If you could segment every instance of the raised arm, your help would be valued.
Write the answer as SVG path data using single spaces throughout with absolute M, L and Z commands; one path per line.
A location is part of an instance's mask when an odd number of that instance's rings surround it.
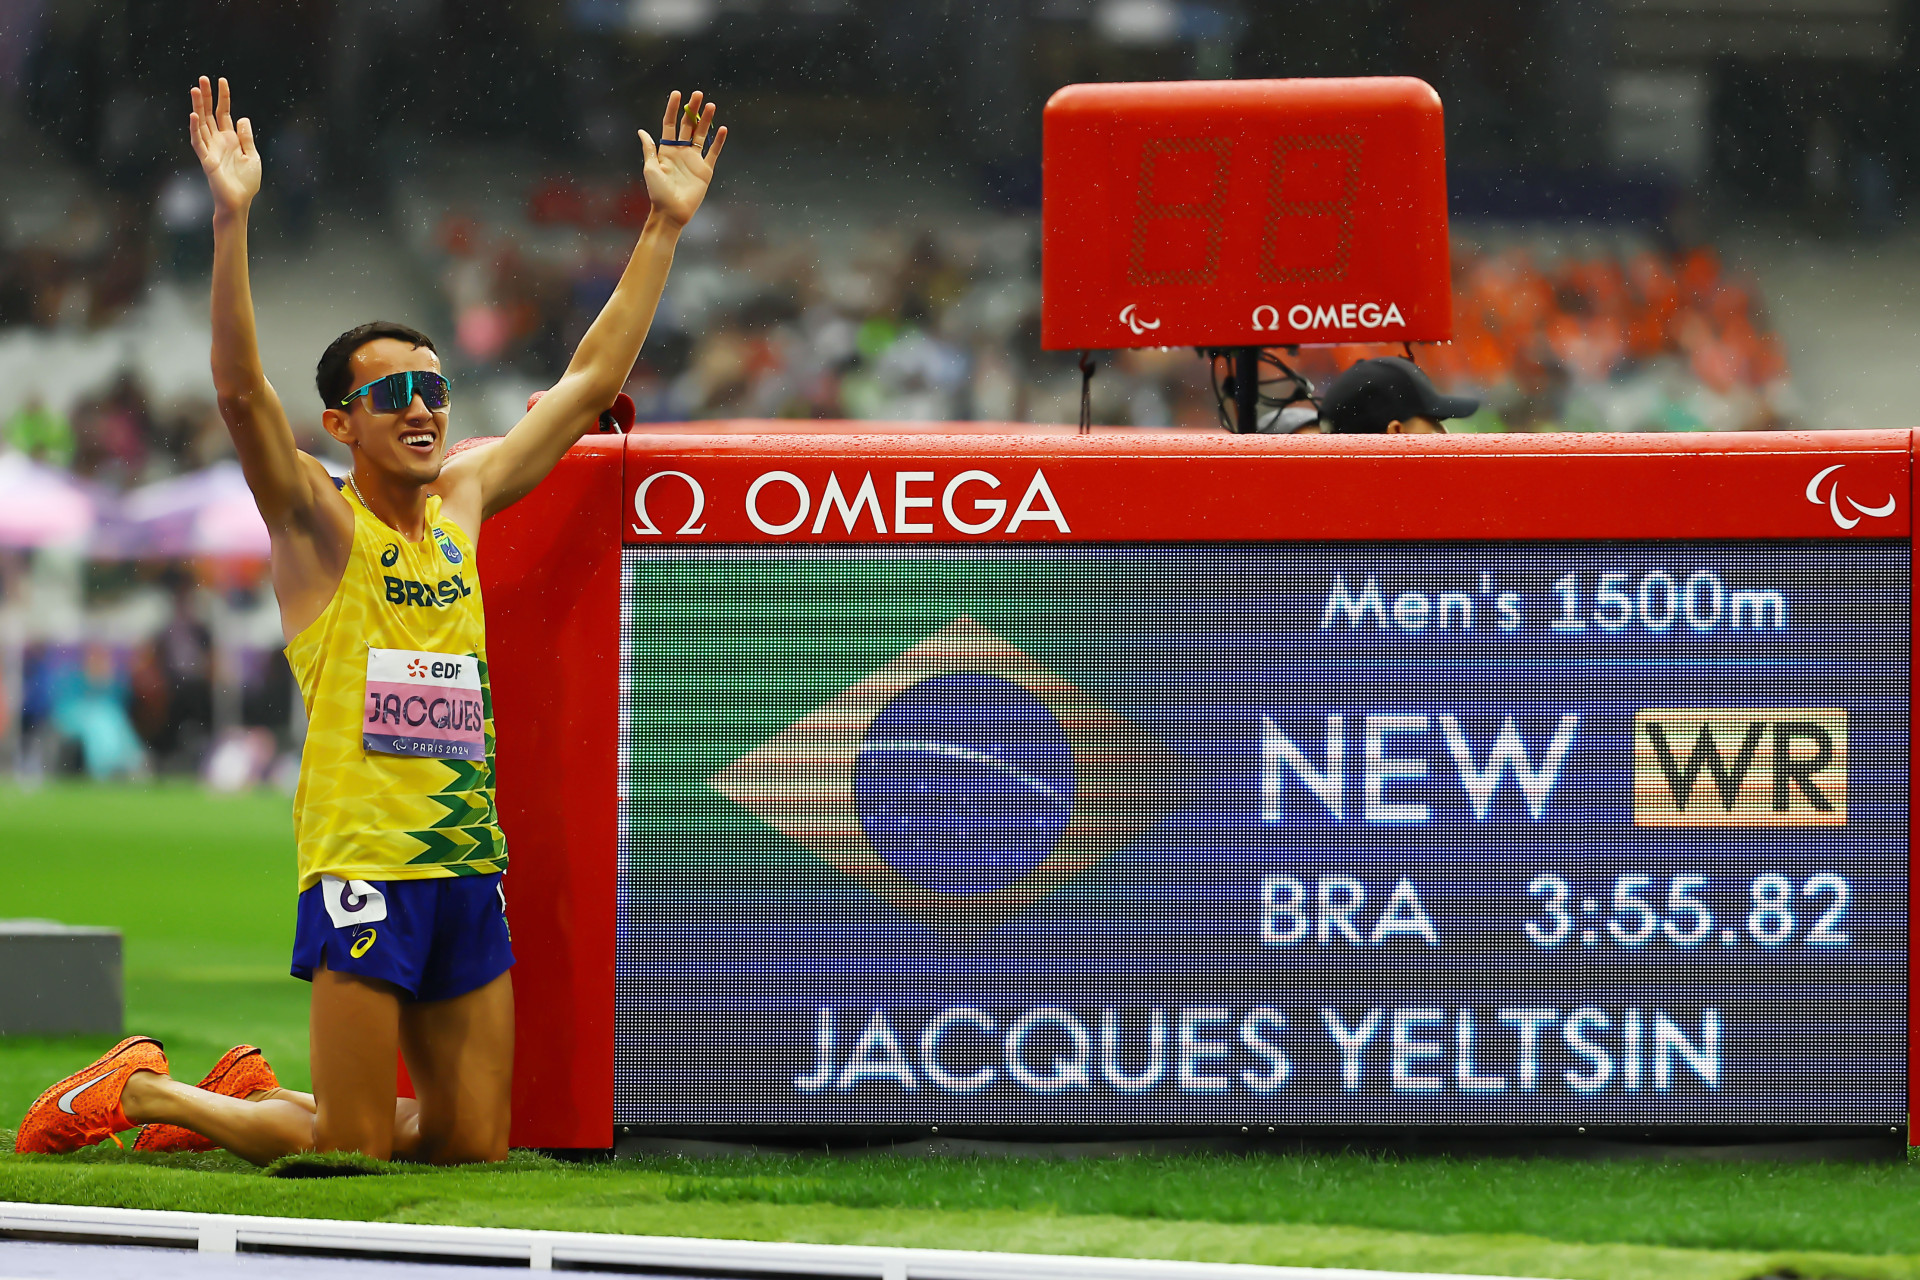
M 660 147 L 642 130 L 639 135 L 645 159 L 644 174 L 652 209 L 627 267 L 608 302 L 581 341 L 564 375 L 500 442 L 450 461 L 438 487 L 446 494 L 450 511 L 477 508 L 481 517 L 498 512 L 529 493 L 614 400 L 631 371 L 659 304 L 681 230 L 702 204 L 727 135 L 724 126 L 713 132 L 711 149 L 706 146 L 716 110 L 696 91 L 684 106 L 677 90 L 667 102 Z
M 247 225 L 250 206 L 261 185 L 261 163 L 249 120 L 232 121 L 228 81 L 219 79 L 216 102 L 213 88 L 204 76 L 191 91 L 190 141 L 205 173 L 214 199 L 214 259 L 212 289 L 212 371 L 218 402 L 256 501 L 271 527 L 302 504 L 307 492 L 292 431 L 279 399 L 264 373 L 259 356 L 247 261 Z
M 261 187 L 262 167 L 249 119 L 232 120 L 228 82 L 220 78 L 217 89 L 203 76 L 191 92 L 190 141 L 206 175 L 214 202 L 214 259 L 211 302 L 212 340 L 211 366 L 219 410 L 231 436 L 246 479 L 272 539 L 272 574 L 287 633 L 291 637 L 323 609 L 339 581 L 351 543 L 352 515 L 317 460 L 300 453 L 280 399 L 264 374 L 258 347 L 247 260 L 247 223 L 251 202 Z

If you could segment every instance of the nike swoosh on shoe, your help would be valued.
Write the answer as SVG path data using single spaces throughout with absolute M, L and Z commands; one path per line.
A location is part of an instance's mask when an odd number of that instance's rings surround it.
M 118 1068 L 108 1071 L 62 1094 L 58 1100 L 58 1106 L 61 1111 L 70 1114 L 76 1114 L 71 1104 L 80 1094 L 114 1075 Z

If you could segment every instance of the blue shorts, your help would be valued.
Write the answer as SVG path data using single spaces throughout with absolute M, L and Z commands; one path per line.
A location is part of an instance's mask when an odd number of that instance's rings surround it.
M 317 969 L 348 973 L 389 982 L 417 1001 L 448 1000 L 482 988 L 515 964 L 506 916 L 502 873 L 488 875 L 374 882 L 327 877 L 299 895 L 291 974 L 309 982 Z

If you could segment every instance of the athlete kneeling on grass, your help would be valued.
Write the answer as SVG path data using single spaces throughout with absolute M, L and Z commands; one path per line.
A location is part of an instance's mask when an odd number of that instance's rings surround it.
M 310 1148 L 445 1163 L 503 1159 L 507 1150 L 513 1045 L 512 956 L 501 880 L 508 860 L 494 805 L 491 706 L 475 549 L 483 520 L 530 492 L 616 398 L 634 363 L 661 296 L 680 231 L 701 205 L 726 136 L 700 93 L 668 98 L 661 145 L 640 133 L 652 211 L 621 280 L 559 381 L 503 439 L 445 461 L 450 389 L 430 339 L 399 324 L 365 324 L 333 342 L 317 367 L 326 430 L 351 450 L 354 470 L 343 484 L 300 450 L 258 356 L 246 261 L 246 219 L 262 175 L 249 120 L 232 121 L 228 83 L 193 88 L 190 136 L 214 195 L 213 372 L 221 410 L 271 537 L 271 576 L 310 724 L 294 804 L 300 887 L 292 972 L 311 981 L 311 1095 L 281 1089 L 257 1048 L 237 1045 L 196 1088 L 171 1080 L 159 1041 L 132 1036 L 85 1069 L 51 1086 L 30 1109 L 16 1137 L 19 1152 L 66 1152 L 144 1124 L 137 1149 L 228 1149 L 257 1164 Z M 396 1099 L 396 1051 L 404 1055 L 418 1101 Z

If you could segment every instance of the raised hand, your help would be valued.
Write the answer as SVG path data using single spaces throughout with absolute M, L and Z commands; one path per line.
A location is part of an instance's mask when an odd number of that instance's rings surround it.
M 657 145 L 644 130 L 639 133 L 645 156 L 645 183 L 655 212 L 683 227 L 699 209 L 707 191 L 728 132 L 724 125 L 713 133 L 711 149 L 706 146 L 716 109 L 713 103 L 703 103 L 703 93 L 697 90 L 683 106 L 680 91 L 670 94 L 664 115 L 661 138 L 664 143 L 689 143 L 693 145 Z
M 261 187 L 262 174 L 261 162 L 249 118 L 234 122 L 231 115 L 229 86 L 224 77 L 218 81 L 217 101 L 209 79 L 203 76 L 191 91 L 192 110 L 189 123 L 190 142 L 208 180 L 218 214 L 244 212 Z

